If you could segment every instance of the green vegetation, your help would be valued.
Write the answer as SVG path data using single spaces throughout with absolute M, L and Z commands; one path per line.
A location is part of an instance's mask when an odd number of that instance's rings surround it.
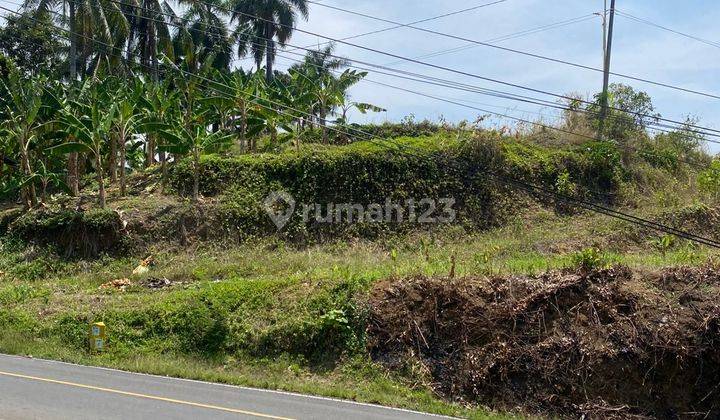
M 150 1 L 127 9 L 113 2 L 52 2 L 41 0 L 0 30 L 0 351 L 139 371 L 324 395 L 475 418 L 502 417 L 440 388 L 427 365 L 417 354 L 396 365 L 370 352 L 372 297 L 404 279 L 432 277 L 441 285 L 482 276 L 497 282 L 559 270 L 588 274 L 620 264 L 644 272 L 675 266 L 696 266 L 717 261 L 717 251 L 672 235 L 591 213 L 571 204 L 573 199 L 596 203 L 720 241 L 720 161 L 706 152 L 695 118 L 657 134 L 650 130 L 660 117 L 648 95 L 625 85 L 612 85 L 605 140 L 598 140 L 600 96 L 593 102 L 571 101 L 556 126 L 489 128 L 482 117 L 474 124 L 406 120 L 379 125 L 351 123 L 351 112 L 382 112 L 382 107 L 351 98 L 348 91 L 367 75 L 351 68 L 351 61 L 335 55 L 332 44 L 307 53 L 303 61 L 285 71 L 273 70 L 275 54 L 293 35 L 286 27 L 309 15 L 307 1 L 263 1 L 239 0 L 216 4 L 187 3 L 180 18 L 166 3 Z M 451 223 L 423 226 L 416 223 L 362 220 L 351 224 L 327 224 L 295 217 L 280 232 L 263 209 L 263 200 L 273 191 L 287 191 L 299 203 L 351 203 L 359 205 L 452 197 L 457 216 Z M 110 330 L 108 351 L 96 355 L 87 349 L 87 326 L 103 320 Z M 230 68 L 235 48 L 240 57 L 253 55 L 256 71 Z M 81 36 L 68 40 L 54 22 L 74 28 Z
M 603 249 L 603 262 L 647 269 L 679 264 L 701 264 L 712 254 L 684 243 L 664 253 L 639 243 L 614 241 L 614 234 L 628 227 L 593 215 L 555 216 L 552 211 L 537 209 L 510 225 L 471 235 L 458 228 L 447 228 L 428 236 L 422 233 L 388 237 L 381 241 L 337 242 L 298 248 L 276 240 L 249 243 L 229 249 L 207 244 L 190 251 L 154 250 L 155 264 L 148 273 L 132 276 L 131 271 L 140 261 L 136 258 L 104 258 L 79 264 L 58 259 L 51 251 L 28 257 L 30 250 L 21 244 L 3 243 L 0 323 L 5 334 L 0 342 L 0 351 L 25 354 L 155 373 L 304 392 L 387 404 L 450 414 L 480 416 L 484 413 L 442 403 L 428 392 L 428 380 L 418 364 L 417 371 L 391 372 L 371 360 L 364 351 L 368 293 L 379 280 L 419 275 L 446 276 L 454 269 L 457 276 L 541 273 L 549 269 L 573 267 L 579 262 L 575 249 L 591 246 L 590 240 Z M 88 352 L 85 341 L 88 322 L 103 320 L 110 327 L 110 351 L 97 356 Z M 128 287 L 103 286 L 110 281 L 129 277 Z M 151 285 L 160 278 L 170 282 L 158 288 Z M 582 262 L 599 258 L 595 250 Z

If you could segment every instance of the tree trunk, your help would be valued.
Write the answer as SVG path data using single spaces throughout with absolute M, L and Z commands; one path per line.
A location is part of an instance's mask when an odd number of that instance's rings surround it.
M 196 148 L 193 152 L 194 171 L 193 182 L 193 193 L 192 198 L 195 203 L 199 202 L 199 189 L 200 167 L 200 161 L 199 152 Z
M 129 20 L 129 32 L 127 40 L 126 55 L 126 61 L 128 64 L 128 68 L 134 61 L 134 56 L 132 50 L 132 44 L 135 37 L 136 30 L 136 26 L 137 22 L 134 16 L 130 16 L 128 20 Z
M 159 66 L 157 50 L 157 34 L 156 25 L 154 21 L 149 20 L 148 23 L 150 26 L 148 33 L 149 33 L 149 44 L 151 60 L 152 72 L 152 80 L 157 83 L 159 79 Z
M 102 163 L 100 152 L 98 150 L 95 156 L 96 168 L 97 179 L 98 185 L 98 203 L 100 208 L 103 209 L 106 207 L 106 194 L 104 182 Z
M 117 147 L 119 140 L 117 137 L 111 136 L 110 146 L 110 150 L 108 162 L 109 173 L 111 181 L 111 183 L 116 183 L 118 179 L 117 178 L 117 161 L 118 147 Z
M 326 113 L 324 109 L 322 111 L 321 109 L 320 122 L 322 133 L 322 140 L 323 144 L 328 144 L 328 133 L 326 121 Z
M 125 136 L 122 132 L 119 140 L 120 158 L 120 194 L 123 198 L 126 194 L 126 153 Z
M 47 201 L 47 190 L 48 182 L 44 180 L 43 180 L 42 184 L 41 199 L 41 203 L 45 204 Z
M 26 203 L 27 207 L 30 208 L 37 206 L 37 197 L 34 183 L 29 183 L 23 188 L 25 189 Z M 27 148 L 21 147 L 21 158 L 22 172 L 29 178 L 32 174 L 32 170 L 30 164 Z
M 241 147 L 242 152 L 245 152 L 247 147 L 246 143 L 247 119 L 247 110 L 245 104 L 241 108 L 241 116 L 239 132 L 239 136 Z
M 146 156 L 145 167 L 147 168 L 151 167 L 154 163 L 155 147 L 155 139 L 153 135 L 147 135 L 146 142 Z
M 161 152 L 159 153 L 159 157 L 161 164 L 161 191 L 163 194 L 166 193 L 167 183 L 168 170 L 167 167 L 167 156 L 166 152 Z
M 68 167 L 67 182 L 73 196 L 79 195 L 79 176 L 78 153 L 74 152 L 68 155 L 68 161 L 67 165 Z

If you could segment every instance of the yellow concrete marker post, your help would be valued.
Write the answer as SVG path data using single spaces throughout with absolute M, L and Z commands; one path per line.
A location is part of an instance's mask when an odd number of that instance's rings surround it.
M 106 342 L 106 325 L 102 322 L 98 322 L 90 325 L 89 337 L 89 341 L 90 347 L 92 351 L 101 352 L 105 350 Z

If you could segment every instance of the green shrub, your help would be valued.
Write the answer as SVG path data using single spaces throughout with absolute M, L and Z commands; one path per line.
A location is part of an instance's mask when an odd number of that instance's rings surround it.
M 214 354 L 225 350 L 228 337 L 227 314 L 210 301 L 200 301 L 192 300 L 164 314 L 161 326 L 167 333 L 176 338 L 182 351 Z
M 48 211 L 44 210 L 28 212 L 14 220 L 9 226 L 8 234 L 29 242 L 54 246 L 66 257 L 96 257 L 102 253 L 118 252 L 124 250 L 126 245 L 124 239 L 119 215 L 114 211 L 97 209 L 84 212 L 65 210 Z
M 584 271 L 588 271 L 606 267 L 608 263 L 607 257 L 597 248 L 591 247 L 578 252 L 572 255 L 572 259 L 571 259 L 573 267 Z
M 515 185 L 500 180 L 508 177 L 555 189 L 559 182 L 577 186 L 577 195 L 608 191 L 610 197 L 621 188 L 623 175 L 618 152 L 607 143 L 592 143 L 573 150 L 554 150 L 517 142 L 490 131 L 473 140 L 461 141 L 451 136 L 407 138 L 384 142 L 385 146 L 372 142 L 361 142 L 342 147 L 317 147 L 297 152 L 275 155 L 265 154 L 235 157 L 207 156 L 202 159 L 201 193 L 206 196 L 221 195 L 219 221 L 227 233 L 241 237 L 272 234 L 278 231 L 262 209 L 262 202 L 270 192 L 281 190 L 291 194 L 298 204 L 293 217 L 283 231 L 288 238 L 302 239 L 347 236 L 374 237 L 389 232 L 400 232 L 418 228 L 414 223 L 364 223 L 342 224 L 301 223 L 302 203 L 352 203 L 366 206 L 372 203 L 384 205 L 387 198 L 394 203 L 403 203 L 408 199 L 438 199 L 450 197 L 455 199 L 456 223 L 472 228 L 482 229 L 502 224 L 524 204 L 520 194 L 527 194 Z M 181 161 L 171 171 L 171 183 L 180 193 L 187 194 L 191 189 L 192 169 L 189 161 Z
M 701 190 L 710 195 L 715 199 L 720 198 L 720 160 L 715 159 L 711 164 L 710 168 L 698 174 L 698 185 L 700 186 Z

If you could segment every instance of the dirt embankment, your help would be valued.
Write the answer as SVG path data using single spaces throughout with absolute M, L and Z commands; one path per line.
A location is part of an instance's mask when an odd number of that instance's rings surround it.
M 518 408 L 535 413 L 588 418 L 720 418 L 720 270 L 714 267 L 669 269 L 661 272 L 632 272 L 626 268 L 619 268 L 583 273 L 557 272 L 535 277 L 442 279 L 416 278 L 383 283 L 374 290 L 371 301 L 370 348 L 375 359 L 395 368 L 406 368 L 410 360 L 420 361 L 425 367 L 437 392 L 451 398 L 506 409 Z

